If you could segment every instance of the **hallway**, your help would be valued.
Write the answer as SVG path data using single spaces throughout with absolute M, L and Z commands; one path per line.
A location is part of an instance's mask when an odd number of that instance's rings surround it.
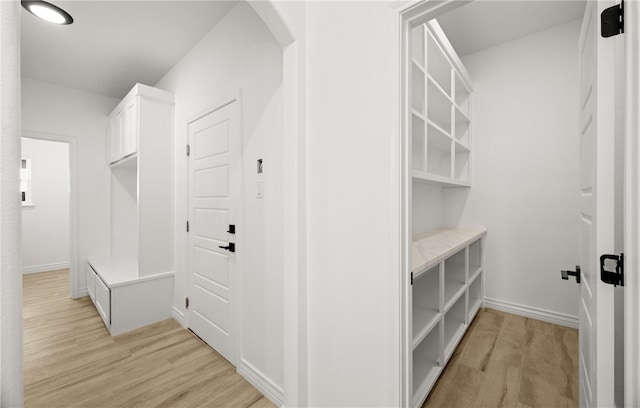
M 260 408 L 273 407 L 272 403 L 237 373 L 235 368 L 190 332 L 171 319 L 116 337 L 110 337 L 89 297 L 73 300 L 69 299 L 69 270 L 26 275 L 23 279 L 24 329 L 24 365 L 25 407 L 148 407 L 166 406 L 175 407 L 243 407 Z

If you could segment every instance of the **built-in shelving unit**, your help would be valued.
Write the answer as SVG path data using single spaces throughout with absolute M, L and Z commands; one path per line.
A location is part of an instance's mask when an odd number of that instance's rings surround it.
M 172 187 L 173 171 L 171 165 L 173 154 L 173 118 L 174 96 L 169 92 L 137 83 L 116 107 L 108 118 L 108 159 L 111 178 L 110 190 L 111 226 L 111 247 L 109 256 L 90 258 L 86 269 L 87 289 L 111 334 L 116 335 L 170 317 L 173 298 L 174 273 L 173 268 L 173 194 Z
M 442 228 L 437 230 L 415 236 L 412 245 L 412 284 L 410 293 L 411 305 L 412 360 L 412 406 L 419 407 L 424 401 L 482 303 L 482 280 L 483 266 L 482 249 L 485 230 L 467 230 L 448 228 Z
M 471 186 L 471 115 L 470 102 L 472 90 L 472 81 L 437 22 L 433 20 L 411 29 L 411 114 L 410 129 L 411 139 L 412 175 L 414 180 L 447 186 L 466 187 Z

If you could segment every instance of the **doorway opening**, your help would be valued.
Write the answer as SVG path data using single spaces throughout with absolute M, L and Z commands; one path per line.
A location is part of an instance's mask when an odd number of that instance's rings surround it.
M 75 139 L 71 137 L 25 132 L 21 140 L 22 149 L 20 179 L 22 210 L 22 275 L 64 270 L 68 270 L 69 298 L 81 297 L 78 288 L 77 253 L 76 174 L 75 170 L 76 152 Z

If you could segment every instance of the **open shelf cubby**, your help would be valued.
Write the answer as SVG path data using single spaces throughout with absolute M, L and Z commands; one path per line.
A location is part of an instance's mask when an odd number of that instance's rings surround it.
M 465 331 L 467 321 L 466 300 L 464 296 L 461 296 L 454 304 L 450 310 L 446 312 L 444 319 L 444 338 L 445 360 L 448 360 Z
M 475 280 L 471 281 L 469 285 L 469 314 L 468 321 L 471 321 L 477 312 L 480 307 L 482 303 L 482 280 L 480 275 L 476 275 Z
M 436 127 L 431 124 L 428 124 L 427 139 L 427 172 L 431 174 L 442 176 L 448 178 L 452 177 L 451 176 L 452 145 L 453 141 L 450 137 L 443 133 Z
M 449 258 L 445 260 L 444 267 L 444 305 L 445 311 L 452 306 L 450 305 L 464 294 L 466 269 L 465 262 L 466 257 L 465 248 Z
M 439 283 L 440 277 L 438 264 L 416 277 L 414 281 L 414 287 L 412 301 L 413 348 L 417 347 L 427 334 L 431 332 L 438 322 L 441 315 L 439 305 Z
M 413 405 L 415 406 L 417 402 L 425 398 L 438 377 L 443 365 L 440 359 L 440 351 L 441 347 L 440 340 L 440 330 L 435 330 L 431 331 L 428 335 L 413 352 Z
M 412 146 L 412 167 L 419 171 L 426 171 L 425 142 L 425 123 L 423 118 L 419 114 L 415 113 L 412 116 L 411 130 Z
M 444 91 L 447 95 L 451 93 L 451 78 L 452 66 L 444 51 L 439 45 L 437 40 L 431 30 L 427 30 L 426 52 L 427 58 L 426 64 L 427 68 L 427 72 Z
M 482 241 L 479 240 L 472 243 L 469 247 L 469 273 L 470 281 L 474 279 L 482 269 Z

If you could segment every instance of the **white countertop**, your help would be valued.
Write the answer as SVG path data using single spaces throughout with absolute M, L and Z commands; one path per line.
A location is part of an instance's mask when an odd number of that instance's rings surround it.
M 115 287 L 148 280 L 161 278 L 167 276 L 173 276 L 173 272 L 169 272 L 152 275 L 139 276 L 137 259 L 131 258 L 101 257 L 103 258 L 95 258 L 88 261 L 93 268 L 107 286 L 111 288 Z
M 471 230 L 452 228 L 440 228 L 436 230 L 414 236 L 412 244 L 412 267 L 411 271 L 417 274 L 422 272 L 458 251 L 486 234 L 486 229 L 476 230 Z

